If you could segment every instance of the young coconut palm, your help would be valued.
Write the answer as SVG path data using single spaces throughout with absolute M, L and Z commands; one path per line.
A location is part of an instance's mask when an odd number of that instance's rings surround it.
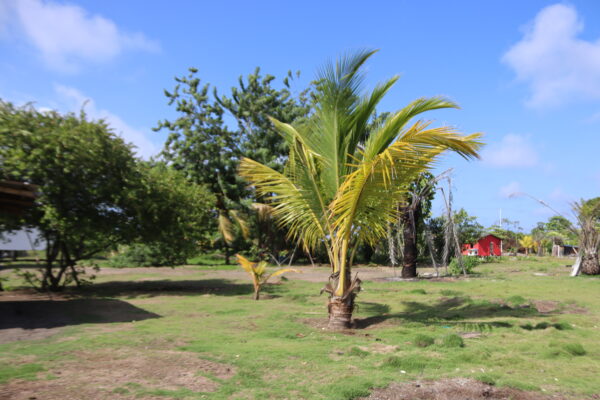
M 363 97 L 359 96 L 364 76 L 360 68 L 375 51 L 363 51 L 340 59 L 334 64 L 327 65 L 319 74 L 315 93 L 316 101 L 314 113 L 309 120 L 301 125 L 294 126 L 271 119 L 274 125 L 286 140 L 290 150 L 288 160 L 283 174 L 248 158 L 241 159 L 240 174 L 252 184 L 261 195 L 268 197 L 274 206 L 274 213 L 280 223 L 288 228 L 289 235 L 309 250 L 324 244 L 332 267 L 330 280 L 323 290 L 329 294 L 329 328 L 342 329 L 350 327 L 355 297 L 360 289 L 360 280 L 356 276 L 352 280 L 350 260 L 353 250 L 362 242 L 373 244 L 385 236 L 388 223 L 397 220 L 397 204 L 402 199 L 408 185 L 423 171 L 427 170 L 442 151 L 452 150 L 467 158 L 477 157 L 480 133 L 463 136 L 450 127 L 431 128 L 429 122 L 418 121 L 408 124 L 414 117 L 426 111 L 445 108 L 458 108 L 456 104 L 443 97 L 419 98 L 397 112 L 392 113 L 373 129 L 368 129 L 377 105 L 399 77 L 395 77 L 379 85 L 369 94 Z
M 259 300 L 261 290 L 263 285 L 267 283 L 270 278 L 289 272 L 295 272 L 299 273 L 302 272 L 292 268 L 286 268 L 280 269 L 270 274 L 267 274 L 267 263 L 263 261 L 256 263 L 250 261 L 244 257 L 236 253 L 236 258 L 241 267 L 252 277 L 254 292 L 253 300 Z

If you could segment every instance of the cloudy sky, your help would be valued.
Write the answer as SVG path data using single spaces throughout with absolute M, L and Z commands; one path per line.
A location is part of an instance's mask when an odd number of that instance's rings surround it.
M 201 78 L 224 90 L 236 84 L 237 76 L 251 72 L 256 66 L 279 77 L 291 69 L 303 71 L 295 89 L 302 90 L 323 62 L 351 49 L 376 48 L 382 50 L 370 60 L 368 86 L 397 73 L 403 77 L 381 106 L 381 111 L 397 109 L 415 97 L 445 94 L 459 103 L 463 109 L 433 113 L 427 117 L 457 127 L 465 132 L 484 131 L 487 145 L 480 161 L 467 162 L 452 156 L 445 159 L 436 169 L 454 168 L 455 205 L 477 216 L 484 225 L 493 224 L 501 216 L 518 221 L 527 230 L 552 213 L 526 196 L 515 197 L 511 194 L 523 192 L 547 202 L 565 214 L 573 200 L 598 196 L 600 189 L 600 3 L 594 0 L 558 3 L 550 1 L 436 1 L 410 2 L 318 1 L 202 2 L 198 1 L 154 2 L 134 0 L 78 1 L 0 0 L 0 98 L 19 104 L 33 102 L 40 107 L 76 112 L 84 104 L 91 117 L 107 119 L 118 133 L 137 146 L 138 155 L 146 158 L 159 152 L 166 136 L 151 131 L 159 119 L 174 117 L 163 96 L 163 89 L 173 87 L 173 76 L 185 74 L 189 66 L 197 67 Z M 442 212 L 441 201 L 435 202 L 434 213 Z

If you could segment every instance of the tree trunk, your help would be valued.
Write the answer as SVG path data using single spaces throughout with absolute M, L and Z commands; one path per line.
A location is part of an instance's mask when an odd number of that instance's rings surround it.
M 255 300 L 259 300 L 260 296 L 260 290 L 255 290 L 254 292 L 253 299 Z
M 342 330 L 352 328 L 352 315 L 354 307 L 354 296 L 350 295 L 344 299 L 339 297 L 333 296 L 330 298 L 328 306 L 329 318 L 328 328 L 331 330 Z
M 225 245 L 225 265 L 229 265 L 230 263 L 230 259 L 231 255 L 230 248 L 226 243 Z
M 600 275 L 600 266 L 598 256 L 596 252 L 588 254 L 584 253 L 582 256 L 581 269 L 581 273 L 588 275 Z
M 361 281 L 356 276 L 354 280 L 351 280 L 351 273 L 349 265 L 345 270 L 344 289 L 341 293 L 336 293 L 340 283 L 340 278 L 339 273 L 335 273 L 330 276 L 329 282 L 323 290 L 329 293 L 328 313 L 329 317 L 328 328 L 331 330 L 342 330 L 352 328 L 352 316 L 354 308 L 354 302 L 356 295 L 360 289 L 360 285 Z
M 401 274 L 402 278 L 417 278 L 417 259 L 418 255 L 417 242 L 417 229 L 416 224 L 420 217 L 421 211 L 421 206 L 419 202 L 412 215 L 410 215 L 410 211 L 406 210 L 403 214 L 403 237 L 404 241 L 403 264 Z

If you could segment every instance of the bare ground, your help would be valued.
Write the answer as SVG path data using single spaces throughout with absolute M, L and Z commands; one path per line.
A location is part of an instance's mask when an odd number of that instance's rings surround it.
M 211 392 L 216 390 L 219 385 L 216 380 L 227 380 L 236 373 L 232 366 L 201 359 L 196 354 L 178 351 L 144 349 L 144 351 L 136 351 L 129 349 L 107 349 L 93 352 L 76 352 L 71 359 L 53 367 L 47 372 L 57 377 L 55 379 L 34 381 L 14 380 L 0 387 L 0 400 L 55 400 L 94 399 L 98 400 L 111 399 L 123 400 L 136 398 L 135 389 L 131 390 L 132 385 L 140 385 L 146 390 L 173 390 L 186 389 L 196 392 Z M 143 397 L 147 399 L 164 399 L 164 396 L 154 396 L 150 394 Z
M 435 381 L 421 381 L 402 383 L 396 383 L 381 389 L 375 389 L 370 396 L 362 398 L 362 400 L 487 400 L 491 399 L 498 400 L 566 400 L 570 398 L 559 395 L 546 395 L 542 393 L 530 391 L 525 391 L 517 389 L 504 387 L 495 387 L 472 379 L 462 378 L 455 378 L 453 379 L 443 379 Z

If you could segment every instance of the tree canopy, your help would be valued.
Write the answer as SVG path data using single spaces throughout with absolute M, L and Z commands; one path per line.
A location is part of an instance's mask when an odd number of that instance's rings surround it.
M 3 178 L 36 184 L 39 188 L 39 196 L 34 207 L 24 214 L 14 217 L 13 226 L 20 225 L 37 227 L 46 242 L 46 263 L 40 276 L 28 274 L 30 281 L 44 288 L 57 289 L 73 281 L 80 283 L 80 272 L 77 268 L 77 262 L 126 242 L 143 241 L 173 245 L 177 243 L 191 243 L 196 240 L 202 220 L 200 216 L 211 212 L 211 195 L 202 188 L 193 187 L 181 177 L 160 167 L 151 168 L 142 164 L 134 157 L 130 146 L 114 133 L 105 121 L 90 121 L 84 113 L 62 115 L 56 112 L 40 112 L 29 106 L 18 108 L 9 103 L 0 102 L 0 133 L 4 139 L 0 151 L 0 169 Z

